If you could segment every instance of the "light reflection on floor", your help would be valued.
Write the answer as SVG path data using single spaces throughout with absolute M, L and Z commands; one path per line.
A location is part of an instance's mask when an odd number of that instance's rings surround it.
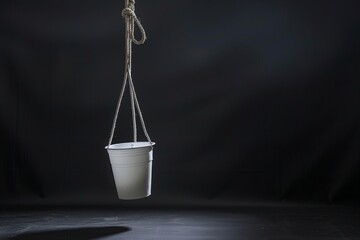
M 346 236 L 350 239 L 360 239 L 359 218 L 358 212 L 343 209 L 293 208 L 255 208 L 229 209 L 223 210 L 210 208 L 205 210 L 178 210 L 132 210 L 122 211 L 118 209 L 94 210 L 65 210 L 8 212 L 0 215 L 0 239 L 16 239 L 21 240 L 42 239 L 51 240 L 56 239 L 69 240 L 112 239 L 173 240 L 195 239 L 199 240 L 266 239 L 312 239 L 316 240 L 327 239 L 340 239 Z

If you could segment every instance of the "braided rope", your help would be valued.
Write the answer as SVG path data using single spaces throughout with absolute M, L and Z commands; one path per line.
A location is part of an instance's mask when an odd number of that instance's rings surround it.
M 125 52 L 126 56 L 125 65 L 125 69 L 123 82 L 117 104 L 114 117 L 109 140 L 108 147 L 111 145 L 113 138 L 116 126 L 119 111 L 120 107 L 124 94 L 127 83 L 129 81 L 130 96 L 131 104 L 132 115 L 133 129 L 133 136 L 134 142 L 137 142 L 137 132 L 136 115 L 136 111 L 138 113 L 143 131 L 145 135 L 151 146 L 152 146 L 152 142 L 148 133 L 143 116 L 141 111 L 139 102 L 136 94 L 135 89 L 132 78 L 131 70 L 132 54 L 132 43 L 139 45 L 143 44 L 146 39 L 146 34 L 144 29 L 137 17 L 135 13 L 135 0 L 126 0 L 125 8 L 123 9 L 121 14 L 125 19 L 126 30 L 125 39 Z M 134 35 L 135 23 L 139 29 L 141 33 L 141 39 L 137 40 Z

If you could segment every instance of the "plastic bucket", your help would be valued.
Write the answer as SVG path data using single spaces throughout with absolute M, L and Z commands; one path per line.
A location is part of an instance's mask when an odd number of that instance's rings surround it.
M 142 142 L 130 142 L 126 143 L 112 144 L 108 147 L 104 147 L 108 152 L 111 164 L 117 192 L 119 199 L 127 200 L 145 198 L 151 194 L 152 167 L 153 153 L 152 146 L 156 143 Z

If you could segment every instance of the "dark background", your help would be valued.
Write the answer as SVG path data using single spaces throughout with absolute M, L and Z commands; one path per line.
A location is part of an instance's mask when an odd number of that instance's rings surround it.
M 216 204 L 221 205 L 263 201 L 286 202 L 356 203 L 360 198 L 360 127 L 360 47 L 360 31 L 359 4 L 356 0 L 328 1 L 179 1 L 137 1 L 137 13 L 147 31 L 148 41 L 143 46 L 134 46 L 133 75 L 143 113 L 152 139 L 156 142 L 153 170 L 153 195 L 145 200 L 127 202 L 117 200 L 110 164 L 104 147 L 107 143 L 114 111 L 122 80 L 124 60 L 124 24 L 121 14 L 124 2 L 105 0 L 66 0 L 62 1 L 0 1 L 0 201 L 2 205 L 127 205 Z M 120 112 L 116 138 L 117 142 L 131 140 L 131 121 L 128 98 Z

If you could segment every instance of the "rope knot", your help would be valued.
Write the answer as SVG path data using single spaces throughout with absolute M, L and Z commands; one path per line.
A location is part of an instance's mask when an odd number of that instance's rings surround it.
M 144 29 L 136 15 L 134 9 L 135 9 L 134 4 L 130 4 L 130 5 L 122 10 L 121 14 L 125 19 L 125 20 L 129 25 L 129 29 L 130 33 L 131 41 L 136 44 L 139 45 L 144 43 L 146 39 L 146 34 Z M 139 29 L 141 33 L 141 39 L 139 40 L 136 39 L 134 35 L 134 23 L 136 23 L 136 24 Z
M 134 17 L 136 16 L 134 10 L 129 7 L 127 7 L 123 9 L 121 13 L 121 15 L 125 18 Z

